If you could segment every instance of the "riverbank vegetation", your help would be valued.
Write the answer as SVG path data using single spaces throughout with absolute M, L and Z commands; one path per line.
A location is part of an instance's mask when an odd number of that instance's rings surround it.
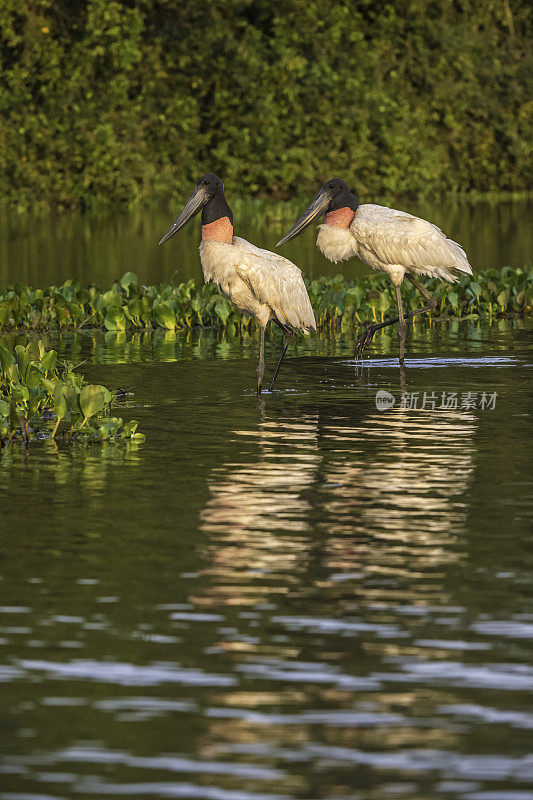
M 0 290 L 0 331 L 78 330 L 85 328 L 102 328 L 112 331 L 161 328 L 169 330 L 214 326 L 244 330 L 255 327 L 254 319 L 244 316 L 221 295 L 214 284 L 197 285 L 193 280 L 183 283 L 171 283 L 157 287 L 139 285 L 136 273 L 128 272 L 108 290 L 102 290 L 94 285 L 85 288 L 70 280 L 59 286 L 36 290 L 22 283 Z M 490 269 L 462 279 L 460 283 L 450 284 L 433 279 L 425 283 L 437 301 L 437 307 L 432 313 L 433 318 L 460 318 L 530 316 L 533 308 L 533 270 L 506 267 L 501 270 Z M 395 313 L 395 298 L 391 281 L 386 275 L 376 274 L 357 281 L 347 281 L 340 275 L 307 281 L 307 286 L 319 329 L 347 329 L 371 321 L 380 321 Z M 420 297 L 411 284 L 404 282 L 402 292 L 406 311 L 420 307 Z M 420 324 L 415 316 L 413 324 Z
M 121 417 L 112 416 L 112 406 L 117 396 L 103 385 L 91 385 L 75 370 L 76 366 L 69 361 L 59 362 L 56 350 L 46 350 L 41 341 L 9 346 L 7 342 L 0 344 L 0 443 L 35 436 L 41 438 L 61 436 L 69 441 L 102 442 L 144 439 L 144 435 L 137 432 L 138 423 L 134 419 L 125 424 Z
M 434 196 L 445 193 L 520 192 L 531 186 L 531 161 L 528 146 L 532 52 L 528 44 L 532 17 L 530 4 L 522 0 L 398 0 L 392 2 L 293 0 L 184 0 L 178 3 L 167 0 L 9 0 L 0 6 L 0 198 L 23 209 L 38 201 L 66 207 L 167 198 L 183 200 L 200 174 L 209 170 L 221 173 L 231 194 L 247 198 L 304 198 L 333 173 L 347 178 L 363 199 Z

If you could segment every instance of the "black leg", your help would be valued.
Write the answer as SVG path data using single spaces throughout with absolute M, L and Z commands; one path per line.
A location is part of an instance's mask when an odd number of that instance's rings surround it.
M 399 322 L 399 316 L 383 323 L 373 324 L 366 327 L 357 342 L 355 354 L 356 357 L 361 354 L 363 350 L 371 341 L 376 331 L 393 324 Z M 404 321 L 408 320 L 419 314 L 428 312 L 432 310 L 437 306 L 437 302 L 427 290 L 413 278 L 410 274 L 406 273 L 405 276 L 426 299 L 428 301 L 426 305 L 420 308 L 403 315 Z
M 400 365 L 403 365 L 405 354 L 405 343 L 406 327 L 400 286 L 396 286 L 396 295 L 398 310 L 398 328 L 399 350 L 399 357 Z
M 277 376 L 283 360 L 293 336 L 293 332 L 289 330 L 285 332 L 285 339 L 284 344 L 282 349 L 274 372 L 271 381 L 269 385 L 269 391 L 273 391 L 275 382 Z
M 260 395 L 262 390 L 262 383 L 264 375 L 265 370 L 264 351 L 265 327 L 261 325 L 260 330 L 260 339 L 259 358 L 259 362 L 256 370 L 257 374 L 257 394 Z

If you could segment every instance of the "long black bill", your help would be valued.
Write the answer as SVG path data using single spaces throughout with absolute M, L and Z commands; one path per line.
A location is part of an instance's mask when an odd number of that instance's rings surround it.
M 277 243 L 278 247 L 297 236 L 306 228 L 324 213 L 328 206 L 331 200 L 331 194 L 323 188 L 317 195 L 313 201 L 300 218 L 284 237 Z
M 210 198 L 206 189 L 202 187 L 197 187 L 187 202 L 180 214 L 164 236 L 161 239 L 158 244 L 161 245 L 173 236 L 189 222 L 206 204 Z

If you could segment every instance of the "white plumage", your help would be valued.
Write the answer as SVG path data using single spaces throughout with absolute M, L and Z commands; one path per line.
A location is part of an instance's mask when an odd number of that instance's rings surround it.
M 205 282 L 215 281 L 223 295 L 245 314 L 256 318 L 263 327 L 271 320 L 277 321 L 281 326 L 307 334 L 316 328 L 315 318 L 300 269 L 289 260 L 279 255 L 257 247 L 240 237 L 233 237 L 232 243 L 204 239 L 199 248 Z
M 171 238 L 202 209 L 202 241 L 200 247 L 200 256 L 205 282 L 214 281 L 224 296 L 246 315 L 254 317 L 258 321 L 260 334 L 259 359 L 257 370 L 257 393 L 261 393 L 265 369 L 264 350 L 265 328 L 271 320 L 280 326 L 284 333 L 285 341 L 270 384 L 271 390 L 293 334 L 298 331 L 308 335 L 310 330 L 316 330 L 316 322 L 300 269 L 286 258 L 255 246 L 240 237 L 233 236 L 233 213 L 225 198 L 223 184 L 218 176 L 208 173 L 201 178 L 184 208 L 161 240 L 160 245 Z
M 395 285 L 400 285 L 405 273 L 435 277 L 452 282 L 458 281 L 458 276 L 455 271 L 472 275 L 472 270 L 462 246 L 449 238 L 434 224 L 405 212 L 374 204 L 359 205 L 350 226 L 346 229 L 322 223 L 317 239 L 317 245 L 326 257 L 335 262 L 356 256 L 372 268 L 389 273 Z
M 375 331 L 397 322 L 400 345 L 400 364 L 404 361 L 406 320 L 434 309 L 438 303 L 425 288 L 413 276 L 424 275 L 454 282 L 458 280 L 458 273 L 473 274 L 464 249 L 448 237 L 434 224 L 405 212 L 374 204 L 361 205 L 344 180 L 335 177 L 325 184 L 300 218 L 279 242 L 278 246 L 297 236 L 314 221 L 326 212 L 325 221 L 319 227 L 317 246 L 328 259 L 337 262 L 356 256 L 371 267 L 389 275 L 395 287 L 398 317 L 381 323 L 370 324 L 365 329 L 357 344 L 358 353 L 371 341 Z M 400 288 L 405 276 L 425 298 L 426 305 L 404 314 Z

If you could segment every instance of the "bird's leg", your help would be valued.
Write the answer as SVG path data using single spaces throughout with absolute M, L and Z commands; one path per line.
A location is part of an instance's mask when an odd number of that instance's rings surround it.
M 405 343 L 406 325 L 404 316 L 402 298 L 400 285 L 396 285 L 396 296 L 398 308 L 398 328 L 399 350 L 399 357 L 400 365 L 403 365 L 405 353 Z
M 405 276 L 412 284 L 424 297 L 428 301 L 426 306 L 416 310 L 405 316 L 406 320 L 418 314 L 433 310 L 437 306 L 437 302 L 435 299 L 425 287 L 413 278 L 410 274 L 406 274 Z
M 265 371 L 264 350 L 265 326 L 261 325 L 260 328 L 260 339 L 259 358 L 259 362 L 256 370 L 257 374 L 257 394 L 260 395 L 262 388 L 262 383 Z
M 403 320 L 406 321 L 417 315 L 431 311 L 437 306 L 437 302 L 425 287 L 420 284 L 407 272 L 405 276 L 425 298 L 428 301 L 426 305 L 420 308 L 403 315 Z M 362 351 L 371 341 L 373 336 L 376 331 L 393 324 L 399 322 L 399 317 L 380 323 L 370 325 L 365 328 L 357 343 L 355 355 L 360 355 Z
M 285 338 L 284 344 L 280 354 L 280 356 L 273 374 L 271 381 L 269 385 L 269 391 L 273 391 L 275 382 L 277 376 L 283 360 L 293 336 L 293 331 L 289 330 L 284 330 Z

